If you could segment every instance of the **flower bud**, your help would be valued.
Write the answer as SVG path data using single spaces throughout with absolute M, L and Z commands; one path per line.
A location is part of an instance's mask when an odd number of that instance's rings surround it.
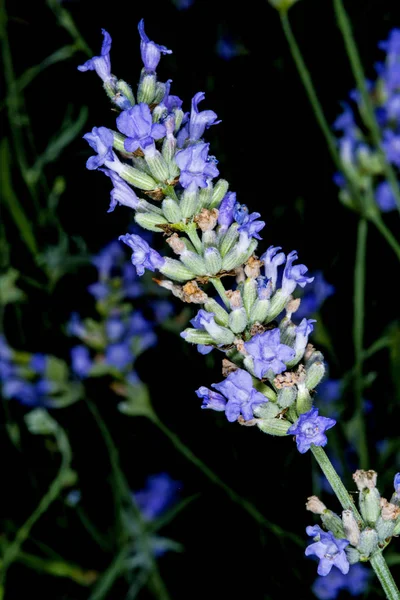
M 327 509 L 326 505 L 316 496 L 314 495 L 312 496 L 307 498 L 306 509 L 306 510 L 310 511 L 314 514 L 320 515 Z
M 194 217 L 194 222 L 196 223 L 203 233 L 214 229 L 217 222 L 218 216 L 218 210 L 214 209 L 210 210 L 203 207 L 198 214 Z
M 181 210 L 183 218 L 189 218 L 198 212 L 199 204 L 198 190 L 197 187 L 194 189 L 190 187 L 185 189 L 182 195 L 180 205 Z
M 182 253 L 180 258 L 183 264 L 189 268 L 192 272 L 199 276 L 203 276 L 207 274 L 207 270 L 205 262 L 203 258 L 194 252 L 186 250 Z
M 165 95 L 166 89 L 166 84 L 161 82 L 157 81 L 153 99 L 152 103 L 155 104 L 159 104 L 163 99 Z
M 290 423 L 283 419 L 276 418 L 272 419 L 263 419 L 257 422 L 257 425 L 260 430 L 268 434 L 275 436 L 286 436 Z
M 356 519 L 352 510 L 347 509 L 342 512 L 342 519 L 345 538 L 349 540 L 350 544 L 356 547 L 358 545 L 360 538 L 360 530 Z
M 293 348 L 296 335 L 297 326 L 289 320 L 285 318 L 280 322 L 279 328 L 281 333 L 280 338 L 282 343 L 289 346 Z M 295 364 L 294 359 L 287 363 L 287 364 L 291 366 L 291 362 Z
M 156 181 L 162 183 L 166 182 L 169 178 L 170 174 L 169 169 L 167 163 L 163 157 L 161 153 L 152 146 L 145 150 L 145 160 L 152 175 Z
M 281 412 L 279 408 L 276 403 L 272 402 L 267 402 L 267 400 L 265 404 L 258 405 L 254 407 L 253 412 L 256 417 L 260 417 L 262 419 L 272 420 Z
M 218 208 L 222 200 L 226 194 L 229 187 L 229 183 L 223 179 L 219 179 L 215 185 L 213 189 L 210 203 L 209 207 L 210 209 L 214 208 Z
M 151 231 L 160 233 L 161 229 L 158 225 L 162 225 L 168 223 L 166 219 L 162 216 L 155 213 L 144 213 L 136 212 L 134 218 L 137 223 L 143 228 Z
M 142 72 L 139 85 L 138 84 L 137 99 L 138 103 L 144 103 L 151 104 L 154 100 L 156 89 L 156 77 L 154 73 L 149 74 L 142 70 Z
M 162 203 L 162 209 L 165 216 L 169 223 L 179 223 L 182 219 L 182 214 L 179 206 L 177 202 L 171 198 L 165 198 Z
M 378 543 L 378 535 L 375 529 L 370 528 L 366 528 L 361 532 L 360 536 L 360 540 L 357 548 L 360 553 L 360 559 L 365 560 L 377 549 Z
M 359 503 L 360 511 L 364 519 L 369 526 L 374 526 L 378 517 L 380 513 L 380 494 L 377 488 L 375 487 L 371 489 L 367 487 L 360 491 L 359 498 Z
M 378 536 L 379 542 L 384 542 L 393 536 L 395 528 L 395 521 L 391 520 L 384 520 L 380 514 L 376 522 L 375 528 L 377 532 Z
M 336 538 L 341 539 L 345 538 L 345 535 L 342 521 L 340 517 L 332 511 L 327 508 L 320 516 L 322 522 L 329 531 L 331 531 Z
M 287 302 L 287 297 L 281 289 L 278 289 L 273 295 L 270 300 L 270 306 L 266 320 L 266 322 L 269 322 L 276 318 L 283 310 Z
M 299 415 L 309 412 L 312 408 L 313 402 L 312 398 L 308 390 L 305 386 L 303 382 L 299 381 L 297 384 L 298 391 L 296 403 L 296 408 Z
M 201 188 L 199 191 L 199 207 L 204 208 L 208 208 L 209 205 L 212 197 L 212 183 L 208 182 L 207 186 L 205 188 Z
M 214 345 L 215 343 L 213 339 L 208 332 L 201 329 L 186 328 L 180 335 L 186 341 L 190 343 L 204 345 Z
M 128 165 L 124 164 L 122 169 L 119 174 L 123 179 L 132 185 L 140 189 L 149 191 L 155 189 L 157 185 L 156 181 L 151 177 L 142 171 Z
M 206 267 L 208 275 L 215 275 L 221 270 L 222 266 L 222 259 L 220 254 L 216 247 L 210 247 L 205 250 L 204 255 L 204 260 Z
M 290 407 L 294 403 L 296 399 L 297 394 L 297 390 L 295 386 L 290 387 L 282 387 L 278 392 L 278 398 L 277 402 L 282 409 Z
M 270 4 L 275 8 L 281 13 L 286 13 L 288 10 L 297 0 L 269 0 Z
M 129 101 L 130 106 L 134 106 L 135 104 L 135 98 L 131 88 L 129 84 L 123 80 L 118 80 L 116 87 L 117 91 L 122 93 L 125 98 Z
M 228 229 L 222 239 L 219 243 L 219 247 L 220 251 L 222 257 L 224 257 L 234 245 L 237 242 L 239 235 L 237 231 L 239 225 L 237 223 L 233 223 Z
M 356 470 L 352 477 L 357 486 L 359 491 L 366 489 L 372 489 L 376 487 L 377 475 L 376 471 L 370 470 L 367 471 L 363 470 Z
M 325 373 L 325 363 L 317 361 L 312 364 L 309 368 L 306 368 L 305 385 L 307 389 L 311 390 L 315 389 L 322 379 Z
M 242 294 L 243 300 L 243 304 L 245 308 L 248 315 L 250 315 L 252 307 L 257 299 L 257 283 L 255 279 L 251 278 L 247 278 L 243 285 L 243 290 Z
M 250 315 L 249 320 L 251 324 L 256 323 L 254 322 L 264 323 L 266 319 L 269 312 L 270 304 L 270 299 L 257 299 L 252 307 Z
M 213 312 L 215 316 L 214 317 L 217 323 L 226 327 L 228 326 L 229 320 L 229 316 L 227 311 L 214 299 L 209 297 L 207 301 L 204 305 L 205 310 L 209 312 Z
M 348 545 L 345 549 L 346 556 L 348 561 L 350 565 L 360 562 L 360 554 L 357 549 L 349 546 Z
M 214 342 L 218 344 L 227 345 L 232 344 L 235 338 L 234 334 L 228 328 L 218 325 L 215 320 L 211 320 L 208 322 L 204 322 L 204 327 L 212 337 Z
M 179 260 L 172 259 L 166 256 L 164 265 L 160 268 L 160 272 L 170 279 L 181 282 L 190 280 L 195 278 L 195 274 L 184 266 Z
M 244 307 L 238 308 L 232 311 L 229 315 L 229 328 L 236 334 L 243 332 L 247 325 L 247 316 L 246 311 Z

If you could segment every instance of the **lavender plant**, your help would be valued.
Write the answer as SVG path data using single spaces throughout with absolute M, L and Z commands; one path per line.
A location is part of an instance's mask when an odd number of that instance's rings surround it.
M 146 270 L 159 273 L 154 280 L 184 302 L 202 306 L 181 335 L 189 343 L 196 345 L 199 353 L 221 352 L 223 381 L 197 389 L 203 407 L 224 413 L 228 421 L 255 427 L 269 435 L 293 438 L 301 455 L 311 450 L 343 507 L 341 517 L 327 509 L 317 497 L 310 498 L 306 508 L 321 516 L 324 529 L 316 525 L 306 528 L 313 540 L 305 554 L 319 557 L 318 574 L 326 577 L 334 568 L 346 576 L 352 564 L 369 561 L 388 598 L 400 598 L 399 592 L 381 553 L 400 529 L 397 473 L 395 477 L 395 492 L 389 501 L 382 498 L 376 487 L 376 472 L 358 469 L 354 475 L 360 494 L 358 509 L 323 450 L 328 440 L 327 431 L 337 423 L 334 419 L 319 414 L 319 408 L 314 405 L 314 393 L 325 372 L 324 356 L 308 341 L 316 320 L 305 317 L 297 321 L 296 312 L 301 302 L 297 292 L 313 281 L 305 265 L 296 263 L 298 256 L 296 250 L 285 254 L 280 247 L 271 246 L 259 256 L 256 252 L 265 223 L 236 198 L 225 179 L 219 179 L 218 163 L 204 139 L 206 130 L 219 122 L 213 110 L 200 110 L 199 105 L 205 98 L 202 91 L 194 95 L 189 112 L 183 112 L 181 99 L 171 94 L 171 81 L 159 82 L 156 70 L 162 54 L 170 54 L 171 50 L 152 41 L 146 34 L 143 20 L 139 22 L 140 48 L 143 65 L 136 94 L 129 84 L 113 75 L 110 62 L 111 36 L 104 30 L 102 52 L 79 67 L 81 71 L 94 70 L 100 77 L 114 109 L 118 112 L 115 127 L 95 127 L 83 137 L 96 153 L 87 160 L 87 169 L 103 171 L 113 182 L 111 210 L 119 203 L 132 208 L 136 224 L 146 230 L 162 234 L 170 249 L 169 253 L 153 248 L 143 236 L 133 233 L 122 234 L 119 239 L 132 249 L 132 263 L 140 277 Z M 276 2 L 278 8 L 286 10 L 293 2 Z

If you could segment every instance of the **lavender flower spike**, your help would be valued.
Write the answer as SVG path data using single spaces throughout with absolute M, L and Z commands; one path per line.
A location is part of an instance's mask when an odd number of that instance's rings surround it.
M 344 550 L 348 545 L 349 541 L 345 539 L 338 539 L 333 535 L 331 531 L 325 532 L 317 525 L 314 526 L 309 526 L 305 529 L 308 535 L 314 537 L 315 542 L 308 546 L 305 551 L 305 556 L 316 555 L 320 560 L 317 571 L 319 575 L 324 576 L 329 574 L 334 565 L 344 574 L 349 573 L 350 565 Z
M 217 177 L 219 172 L 212 158 L 208 156 L 209 144 L 204 143 L 200 143 L 177 152 L 175 159 L 178 166 L 181 170 L 180 177 L 180 182 L 183 187 L 187 188 L 192 184 L 202 188 L 207 187 L 207 179 Z
M 244 344 L 246 350 L 252 358 L 254 363 L 254 374 L 261 379 L 270 371 L 275 375 L 283 372 L 286 368 L 286 363 L 292 360 L 295 355 L 295 351 L 287 345 L 280 343 L 280 332 L 278 328 L 255 335 L 252 339 Z
M 311 283 L 314 279 L 314 277 L 306 277 L 305 274 L 308 270 L 305 265 L 301 264 L 293 266 L 293 262 L 298 259 L 297 251 L 291 251 L 287 257 L 286 264 L 283 275 L 282 288 L 285 295 L 288 296 L 294 291 L 297 285 L 304 288 L 307 283 Z
M 128 136 L 124 143 L 125 150 L 129 152 L 134 152 L 139 148 L 144 151 L 149 146 L 154 146 L 154 141 L 164 137 L 166 133 L 166 129 L 164 125 L 152 122 L 152 116 L 148 104 L 142 102 L 124 111 L 117 117 L 116 121 L 119 131 Z
M 334 426 L 336 422 L 334 419 L 318 416 L 318 408 L 313 408 L 309 411 L 301 415 L 296 423 L 291 426 L 287 431 L 289 435 L 291 434 L 296 436 L 296 442 L 298 450 L 302 454 L 309 450 L 312 443 L 316 446 L 325 446 L 327 443 L 327 438 L 324 432 Z
M 254 407 L 267 403 L 267 398 L 253 387 L 252 377 L 248 372 L 240 369 L 233 372 L 222 382 L 218 384 L 212 384 L 212 387 L 216 389 L 224 395 L 228 400 L 225 409 L 226 416 L 229 422 L 235 422 L 241 413 L 245 420 L 251 420 L 254 416 L 253 411 Z
M 147 242 L 138 235 L 129 233 L 118 237 L 118 239 L 122 241 L 130 247 L 133 251 L 131 259 L 132 263 L 135 267 L 138 275 L 143 275 L 146 268 L 152 271 L 159 269 L 164 265 L 165 259 L 157 252 L 151 248 Z
M 161 57 L 161 53 L 164 54 L 171 54 L 172 50 L 167 49 L 165 46 L 159 45 L 149 39 L 144 30 L 144 19 L 141 19 L 138 25 L 138 28 L 141 39 L 140 49 L 141 55 L 145 70 L 149 74 L 154 73 L 157 67 Z
M 99 169 L 102 171 L 109 177 L 111 178 L 114 187 L 110 194 L 111 199 L 109 208 L 107 212 L 112 212 L 118 204 L 124 205 L 136 210 L 140 201 L 133 189 L 115 172 L 109 169 Z
M 115 78 L 111 74 L 110 52 L 112 40 L 108 32 L 103 28 L 102 31 L 104 37 L 100 56 L 95 56 L 84 63 L 84 64 L 77 67 L 79 71 L 84 72 L 91 70 L 95 70 L 97 74 L 102 80 L 104 83 L 108 83 Z

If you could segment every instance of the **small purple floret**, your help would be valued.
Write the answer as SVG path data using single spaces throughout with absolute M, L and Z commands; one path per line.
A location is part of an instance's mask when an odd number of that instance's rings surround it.
M 285 363 L 292 360 L 295 355 L 295 351 L 288 346 L 280 342 L 280 330 L 276 328 L 260 334 L 255 335 L 252 339 L 244 344 L 246 350 L 253 359 L 254 365 L 254 372 L 261 380 L 270 370 L 275 375 L 283 372 L 287 368 Z
M 122 241 L 132 249 L 133 253 L 131 258 L 132 264 L 136 267 L 136 271 L 139 276 L 144 274 L 146 268 L 152 271 L 159 269 L 164 265 L 165 260 L 157 251 L 153 250 L 145 240 L 136 234 L 128 234 L 130 233 L 118 237 L 118 239 Z
M 248 372 L 238 368 L 237 370 L 229 374 L 227 378 L 222 382 L 218 384 L 212 384 L 212 387 L 216 389 L 226 397 L 228 401 L 225 408 L 225 413 L 229 422 L 234 422 L 241 415 L 247 420 L 251 420 L 254 416 L 253 411 L 254 407 L 258 406 L 267 402 L 267 398 L 253 387 L 253 381 L 251 376 Z
M 318 408 L 313 408 L 309 411 L 301 415 L 300 416 L 297 422 L 290 427 L 287 432 L 290 435 L 295 435 L 297 447 L 300 453 L 304 453 L 309 450 L 312 444 L 316 446 L 325 446 L 327 443 L 327 438 L 324 432 L 334 426 L 336 422 L 334 419 L 318 416 Z
M 316 538 L 316 541 L 307 547 L 305 551 L 305 556 L 316 555 L 320 560 L 317 571 L 320 576 L 325 576 L 329 573 L 334 565 L 344 574 L 349 572 L 350 566 L 344 549 L 348 546 L 349 541 L 345 539 L 339 539 L 335 538 L 331 531 L 325 532 L 317 525 L 313 526 L 309 526 L 305 529 L 308 535 Z

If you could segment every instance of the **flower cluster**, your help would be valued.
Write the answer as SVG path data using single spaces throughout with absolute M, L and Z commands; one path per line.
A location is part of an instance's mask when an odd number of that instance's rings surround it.
M 80 383 L 70 381 L 68 366 L 64 361 L 51 355 L 18 351 L 10 347 L 4 335 L 0 335 L 0 384 L 2 396 L 7 400 L 15 400 L 28 407 L 60 408 L 76 401 L 80 396 Z
M 383 162 L 380 153 L 371 140 L 363 122 L 363 103 L 359 93 L 353 90 L 350 94 L 349 102 L 344 105 L 344 110 L 334 123 L 334 127 L 340 134 L 338 144 L 344 175 L 338 173 L 334 178 L 341 189 L 341 200 L 353 206 L 348 187 L 349 181 L 366 199 L 368 208 L 372 211 L 371 198 L 382 212 L 388 212 L 397 208 L 396 200 L 390 183 L 385 179 Z M 400 169 L 400 29 L 392 29 L 387 40 L 380 42 L 379 48 L 386 53 L 385 59 L 376 64 L 377 76 L 375 80 L 366 82 L 371 103 L 372 103 L 382 139 L 382 149 L 387 160 L 396 169 Z
M 306 509 L 318 515 L 327 531 L 322 530 L 319 525 L 307 527 L 307 534 L 313 537 L 313 543 L 306 548 L 306 556 L 313 555 L 319 557 L 318 575 L 326 576 L 335 565 L 345 576 L 349 571 L 350 565 L 368 560 L 373 553 L 386 547 L 393 536 L 398 536 L 400 532 L 400 473 L 396 474 L 394 480 L 394 491 L 389 501 L 381 496 L 376 486 L 377 473 L 371 470 L 367 471 L 358 470 L 352 475 L 359 492 L 358 497 L 359 509 L 362 521 L 351 509 L 344 510 L 340 517 L 325 506 L 318 497 L 312 496 L 307 500 Z
M 82 379 L 108 373 L 118 380 L 134 385 L 139 384 L 139 378 L 134 369 L 134 362 L 145 350 L 155 345 L 157 338 L 154 328 L 168 317 L 172 310 L 171 303 L 161 297 L 147 298 L 146 313 L 138 309 L 132 310 L 131 301 L 143 295 L 145 291 L 145 285 L 140 281 L 132 264 L 128 261 L 123 247 L 116 240 L 103 248 L 93 259 L 93 263 L 97 270 L 98 280 L 87 288 L 96 300 L 96 305 L 100 318 L 96 320 L 90 318 L 82 320 L 77 313 L 73 313 L 68 325 L 69 334 L 79 338 L 83 343 L 74 346 L 71 350 L 71 363 L 73 372 Z
M 285 254 L 280 247 L 270 246 L 260 257 L 255 253 L 265 224 L 257 212 L 251 213 L 246 205 L 240 203 L 226 181 L 219 178 L 218 161 L 209 151 L 209 145 L 204 139 L 206 130 L 220 122 L 214 111 L 199 109 L 205 98 L 203 91 L 194 94 L 189 111 L 184 112 L 182 99 L 171 94 L 171 79 L 164 83 L 158 80 L 156 70 L 161 55 L 172 52 L 147 38 L 142 20 L 139 24 L 140 48 L 143 65 L 136 93 L 123 81 L 111 74 L 110 57 L 111 38 L 105 30 L 101 56 L 86 62 L 79 70 L 95 70 L 103 81 L 105 89 L 118 113 L 114 128 L 96 127 L 83 137 L 96 152 L 87 160 L 87 168 L 103 171 L 112 181 L 110 212 L 120 203 L 133 209 L 135 222 L 145 230 L 164 234 L 170 255 L 158 252 L 140 233 L 128 233 L 118 238 L 132 250 L 131 262 L 140 278 L 146 271 L 158 272 L 156 282 L 186 303 L 201 305 L 191 325 L 180 334 L 187 342 L 195 344 L 202 355 L 215 350 L 223 352 L 223 382 L 211 385 L 216 391 L 201 386 L 196 394 L 202 399 L 202 407 L 224 412 L 228 421 L 257 426 L 264 432 L 274 435 L 294 435 L 300 452 L 305 452 L 313 445 L 324 446 L 327 442 L 325 431 L 335 424 L 334 420 L 319 416 L 318 409 L 313 407 L 312 392 L 323 376 L 325 368 L 322 354 L 308 342 L 315 321 L 305 316 L 296 323 L 291 320 L 302 302 L 296 295 L 313 281 L 305 265 L 296 263 L 298 256 L 296 250 Z M 122 358 L 126 358 L 127 346 L 120 338 L 112 342 L 120 347 Z M 322 294 L 325 298 L 332 290 L 325 286 Z

